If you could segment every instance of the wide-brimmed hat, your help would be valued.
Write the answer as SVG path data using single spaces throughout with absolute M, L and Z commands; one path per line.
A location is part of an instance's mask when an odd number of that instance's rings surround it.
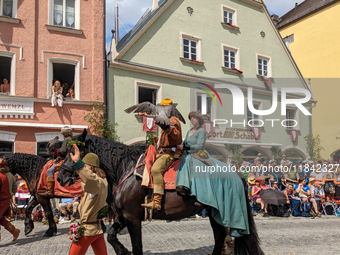
M 310 179 L 309 177 L 309 182 L 315 181 L 315 178 L 311 177 Z
M 252 177 L 248 178 L 248 183 L 251 184 L 255 184 L 255 177 Z
M 160 104 L 163 106 L 166 106 L 173 105 L 173 101 L 169 98 L 166 98 L 162 100 Z
M 70 127 L 66 126 L 61 129 L 61 134 L 66 133 L 71 133 L 72 131 L 72 129 Z
M 4 159 L 0 158 L 0 167 L 5 167 L 7 163 L 6 162 Z
M 204 118 L 200 113 L 196 111 L 191 111 L 193 112 L 190 112 L 188 116 L 188 117 L 190 121 L 191 117 L 194 117 L 198 119 L 199 121 L 200 126 L 202 126 L 204 123 Z
M 99 167 L 99 159 L 97 155 L 93 153 L 90 153 L 86 154 L 84 158 L 81 160 L 86 164 L 92 166 Z
M 276 181 L 272 182 L 272 184 L 279 184 L 277 183 L 279 182 Z
M 257 156 L 260 157 L 263 155 L 260 153 L 258 153 Z

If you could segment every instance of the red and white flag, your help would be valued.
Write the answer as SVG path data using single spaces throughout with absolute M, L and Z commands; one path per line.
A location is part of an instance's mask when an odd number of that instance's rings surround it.
M 157 132 L 157 126 L 156 126 L 154 118 L 150 117 L 145 117 L 144 115 L 143 120 L 143 131 L 150 132 Z
M 271 77 L 266 76 L 262 76 L 264 80 L 265 80 L 268 87 L 271 88 Z
M 213 122 L 205 122 L 202 127 L 206 132 L 208 137 L 214 136 L 213 135 Z
M 297 141 L 298 137 L 297 131 L 298 132 L 297 130 L 290 130 L 290 133 L 292 141 Z
M 259 127 L 252 127 L 253 134 L 255 138 L 256 139 L 260 139 L 261 137 L 261 128 Z

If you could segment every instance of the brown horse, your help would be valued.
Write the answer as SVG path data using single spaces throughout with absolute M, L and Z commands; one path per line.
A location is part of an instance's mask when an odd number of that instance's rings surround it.
M 98 155 L 100 160 L 100 167 L 105 171 L 108 181 L 113 189 L 117 188 L 114 194 L 114 205 L 119 216 L 117 220 L 108 231 L 108 241 L 113 247 L 117 255 L 129 254 L 128 250 L 117 240 L 117 233 L 122 229 L 127 227 L 129 232 L 132 244 L 132 251 L 134 255 L 143 255 L 141 223 L 144 218 L 144 210 L 141 206 L 148 192 L 149 191 L 141 187 L 141 178 L 131 174 L 124 182 L 120 183 L 131 171 L 134 168 L 140 154 L 136 148 L 117 143 L 95 136 L 89 135 L 85 132 L 76 139 L 85 143 L 85 147 L 79 147 L 82 155 L 92 152 Z M 153 219 L 174 220 L 182 219 L 193 215 L 203 209 L 195 205 L 196 199 L 192 197 L 184 197 L 179 195 L 173 191 L 166 191 L 162 203 L 162 210 L 153 213 Z M 235 239 L 235 254 L 239 254 L 260 255 L 264 254 L 261 249 L 259 244 L 259 240 L 250 207 L 248 202 L 248 215 L 250 234 Z M 78 177 L 72 169 L 73 160 L 67 155 L 62 165 L 57 178 L 61 185 L 72 185 Z M 222 250 L 224 241 L 226 234 L 224 227 L 216 223 L 214 219 L 209 216 L 210 221 L 213 231 L 215 242 L 215 246 L 213 251 L 213 255 L 220 255 Z M 248 201 L 247 191 L 245 187 L 244 194 Z M 69 152 L 75 152 L 72 147 Z

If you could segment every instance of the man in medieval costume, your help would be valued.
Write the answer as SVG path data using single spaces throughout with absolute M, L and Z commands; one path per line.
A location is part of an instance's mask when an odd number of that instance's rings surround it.
M 175 160 L 181 158 L 182 152 L 176 147 L 182 143 L 182 138 L 181 125 L 179 120 L 173 116 L 168 117 L 172 123 L 170 125 L 155 123 L 162 129 L 160 136 L 158 140 L 158 149 L 163 151 L 164 153 L 158 155 L 152 167 L 151 172 L 153 178 L 154 186 L 154 194 L 153 198 L 150 202 L 146 204 L 142 204 L 143 207 L 161 210 L 161 205 L 162 197 L 164 194 L 164 185 L 163 174 Z M 169 97 L 161 101 L 161 106 L 165 107 L 173 104 L 172 100 Z

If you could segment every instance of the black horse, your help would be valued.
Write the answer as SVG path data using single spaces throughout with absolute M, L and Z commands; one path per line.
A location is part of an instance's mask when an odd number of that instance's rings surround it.
M 40 203 L 44 210 L 45 216 L 48 220 L 49 224 L 49 228 L 46 232 L 44 236 L 48 237 L 52 236 L 57 232 L 57 228 L 53 218 L 53 215 L 50 203 L 50 198 L 48 197 L 42 196 L 37 193 L 37 187 L 43 167 L 48 161 L 44 158 L 38 156 L 27 154 L 16 153 L 16 154 L 10 156 L 6 156 L 5 159 L 7 162 L 7 166 L 9 167 L 12 174 L 18 174 L 26 181 L 31 197 L 29 202 L 25 211 L 26 216 L 25 219 L 25 235 L 28 235 L 34 228 L 34 224 L 31 218 L 31 214 L 34 207 Z
M 100 160 L 100 166 L 105 172 L 109 183 L 115 191 L 114 196 L 114 205 L 119 216 L 117 220 L 108 231 L 108 241 L 113 247 L 116 253 L 120 255 L 129 253 L 125 247 L 121 244 L 117 238 L 117 233 L 123 228 L 127 227 L 130 235 L 134 255 L 143 255 L 141 223 L 144 218 L 144 209 L 141 205 L 149 191 L 141 187 L 141 178 L 134 175 L 129 176 L 124 182 L 121 182 L 131 171 L 134 168 L 140 154 L 136 148 L 119 143 L 117 143 L 95 136 L 87 135 L 86 130 L 76 139 L 85 143 L 85 147 L 79 147 L 82 155 L 92 152 L 98 155 Z M 172 191 L 166 191 L 163 198 L 161 211 L 153 212 L 153 219 L 174 220 L 182 219 L 194 215 L 203 208 L 195 205 L 196 200 L 192 197 L 183 197 Z M 250 235 L 245 235 L 235 239 L 235 254 L 246 255 L 260 255 L 264 254 L 260 247 L 259 240 L 250 207 L 246 187 L 244 192 L 248 205 L 248 218 L 250 230 Z M 67 184 L 72 185 L 76 179 L 75 173 L 71 168 L 73 163 L 68 153 L 65 159 L 58 174 L 58 180 L 62 186 Z M 224 241 L 226 234 L 224 227 L 216 223 L 212 217 L 209 217 L 214 234 L 215 244 L 213 255 L 220 255 L 222 250 Z M 73 148 L 69 152 L 74 152 Z

